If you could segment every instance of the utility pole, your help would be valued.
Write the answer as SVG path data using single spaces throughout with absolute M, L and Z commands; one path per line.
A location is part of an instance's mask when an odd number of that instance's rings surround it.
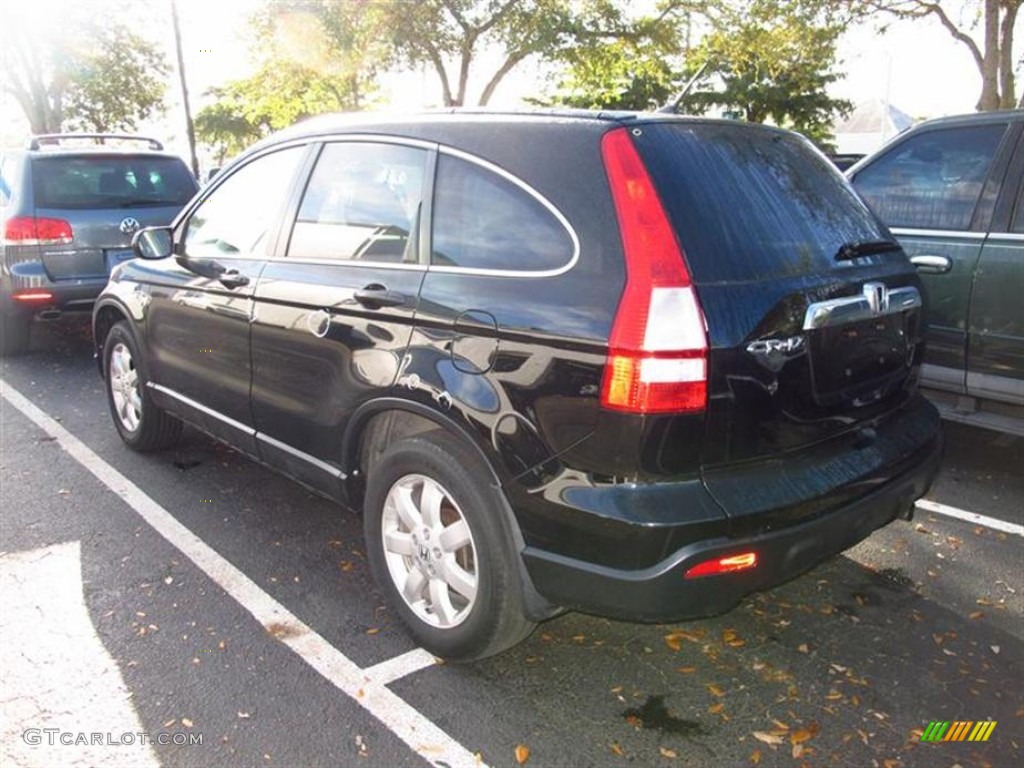
M 199 179 L 199 167 L 197 159 L 194 126 L 189 101 L 183 54 L 179 21 L 176 4 L 176 0 L 171 0 L 171 8 L 177 61 L 187 128 L 187 136 L 189 144 L 191 164 L 194 175 Z

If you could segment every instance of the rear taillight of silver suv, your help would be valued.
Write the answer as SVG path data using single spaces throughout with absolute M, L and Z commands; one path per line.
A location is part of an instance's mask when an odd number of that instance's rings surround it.
M 42 245 L 62 245 L 71 243 L 73 239 L 73 231 L 70 223 L 66 220 L 54 218 L 23 216 L 16 216 L 6 221 L 3 226 L 2 240 L 4 245 L 15 246 Z
M 627 277 L 612 327 L 600 401 L 604 408 L 635 413 L 695 412 L 705 409 L 707 401 L 707 336 L 705 319 L 680 247 L 650 177 L 625 127 L 607 132 L 602 141 L 602 155 L 615 206 L 624 249 Z

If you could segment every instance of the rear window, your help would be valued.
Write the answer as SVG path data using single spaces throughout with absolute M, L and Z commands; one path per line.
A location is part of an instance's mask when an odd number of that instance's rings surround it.
M 754 281 L 834 270 L 836 254 L 844 244 L 889 239 L 887 232 L 834 167 L 798 135 L 750 128 L 741 124 L 680 124 L 645 125 L 634 139 L 675 229 L 693 275 L 699 282 Z M 877 262 L 901 257 L 897 251 L 862 257 Z
M 182 206 L 190 200 L 197 188 L 193 179 L 184 163 L 173 158 L 136 156 L 94 157 L 68 156 L 36 158 L 33 163 L 33 183 L 36 208 L 94 209 L 112 209 L 134 207 Z

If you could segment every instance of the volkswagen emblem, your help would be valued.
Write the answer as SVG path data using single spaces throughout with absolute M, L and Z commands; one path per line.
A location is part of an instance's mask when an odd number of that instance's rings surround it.
M 137 219 L 130 217 L 125 217 L 120 223 L 119 228 L 121 232 L 127 235 L 131 235 L 140 229 L 140 224 Z

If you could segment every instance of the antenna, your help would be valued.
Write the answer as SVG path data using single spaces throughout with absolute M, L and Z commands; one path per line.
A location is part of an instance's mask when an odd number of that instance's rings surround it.
M 660 113 L 668 113 L 672 114 L 676 113 L 681 102 L 688 94 L 707 68 L 710 62 L 705 61 L 678 94 L 669 102 L 656 111 Z

